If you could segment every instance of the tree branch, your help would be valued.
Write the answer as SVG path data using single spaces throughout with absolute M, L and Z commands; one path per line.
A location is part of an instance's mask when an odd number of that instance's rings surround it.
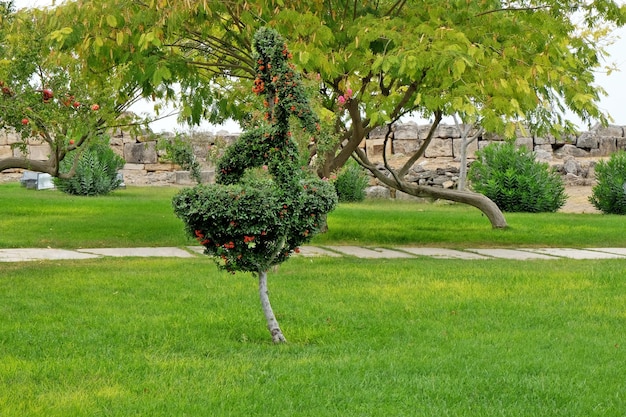
M 542 6 L 528 7 L 514 8 L 516 7 L 504 8 L 500 8 L 487 11 L 476 14 L 475 17 L 478 17 L 494 13 L 502 12 L 507 11 L 511 11 L 515 12 L 520 11 L 531 11 L 550 8 L 550 6 L 548 5 L 544 5 Z

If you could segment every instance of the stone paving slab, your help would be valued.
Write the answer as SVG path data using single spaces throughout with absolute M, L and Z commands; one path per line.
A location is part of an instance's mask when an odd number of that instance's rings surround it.
M 585 250 L 594 251 L 604 252 L 614 254 L 626 256 L 626 248 L 585 248 Z
M 183 249 L 175 247 L 157 247 L 153 248 L 108 248 L 86 249 L 79 249 L 78 252 L 111 257 L 166 257 L 189 258 L 194 257 L 194 255 Z
M 323 256 L 336 257 L 341 257 L 342 255 L 336 252 L 331 251 L 321 247 L 311 246 L 301 246 L 299 255 L 307 257 Z
M 85 259 L 97 258 L 100 257 L 94 254 L 82 253 L 70 250 L 37 248 L 21 248 L 17 249 L 0 249 L 0 262 L 17 262 L 26 261 L 49 260 L 67 260 L 76 259 L 78 260 Z
M 327 246 L 327 248 L 346 255 L 350 255 L 362 258 L 383 258 L 387 259 L 398 258 L 410 258 L 415 257 L 411 254 L 393 250 L 380 248 L 369 248 L 354 246 Z
M 624 256 L 617 254 L 604 252 L 593 250 L 566 248 L 545 248 L 543 249 L 528 249 L 528 251 L 571 259 L 604 259 L 625 258 Z
M 532 252 L 524 250 L 508 249 L 467 249 L 467 251 L 473 252 L 490 257 L 517 260 L 553 259 L 558 259 L 557 257 L 544 254 L 536 252 Z
M 489 259 L 488 257 L 481 255 L 475 253 L 457 250 L 442 248 L 433 248 L 419 247 L 415 248 L 407 247 L 402 247 L 401 250 L 419 256 L 431 257 L 435 258 L 446 259 Z

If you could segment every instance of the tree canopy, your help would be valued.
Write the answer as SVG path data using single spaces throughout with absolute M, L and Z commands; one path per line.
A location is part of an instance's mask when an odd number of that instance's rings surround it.
M 555 133 L 574 128 L 565 115 L 569 112 L 585 120 L 608 121 L 597 105 L 602 89 L 594 83 L 594 72 L 602 65 L 603 46 L 610 29 L 626 23 L 626 7 L 612 0 L 523 0 L 515 1 L 483 0 L 380 0 L 374 1 L 268 0 L 225 1 L 157 0 L 130 2 L 123 0 L 75 0 L 51 9 L 47 15 L 53 28 L 48 36 L 65 55 L 80 59 L 89 75 L 114 79 L 118 87 L 137 87 L 143 96 L 175 101 L 181 110 L 181 118 L 193 124 L 205 119 L 215 123 L 230 117 L 244 125 L 251 122 L 256 102 L 252 89 L 256 71 L 251 47 L 253 33 L 261 26 L 272 27 L 283 35 L 291 46 L 294 62 L 312 87 L 319 91 L 316 107 L 325 128 L 335 133 L 332 141 L 320 141 L 311 148 L 319 157 L 319 176 L 328 176 L 354 154 L 365 166 L 372 167 L 367 158 L 359 158 L 358 145 L 374 129 L 413 114 L 433 120 L 436 126 L 446 115 L 459 115 L 464 123 L 479 124 L 487 131 L 512 136 L 521 122 L 535 133 Z M 432 192 L 425 189 L 410 191 L 417 194 Z
M 74 172 L 60 172 L 60 163 L 70 154 L 77 161 L 83 145 L 112 127 L 129 123 L 132 117 L 124 112 L 141 96 L 136 83 L 120 81 L 116 76 L 124 73 L 124 65 L 111 68 L 107 74 L 98 75 L 90 72 L 85 63 L 74 54 L 61 51 L 58 47 L 57 40 L 59 33 L 72 34 L 69 27 L 50 37 L 51 23 L 49 12 L 35 9 L 16 12 L 9 3 L 1 3 L 2 15 L 0 19 L 0 127 L 13 131 L 22 138 L 13 146 L 20 151 L 9 157 L 0 159 L 0 171 L 10 168 L 30 169 L 48 173 L 56 177 L 70 177 Z M 27 144 L 44 143 L 49 146 L 50 154 L 46 161 L 32 160 L 27 151 Z

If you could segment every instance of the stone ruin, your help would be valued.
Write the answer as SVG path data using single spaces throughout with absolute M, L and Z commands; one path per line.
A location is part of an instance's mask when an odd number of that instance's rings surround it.
M 598 159 L 605 158 L 618 150 L 626 150 L 625 126 L 611 125 L 607 127 L 597 126 L 586 132 L 561 138 L 545 137 L 519 133 L 515 143 L 535 152 L 537 159 L 549 163 L 564 175 L 567 183 L 575 185 L 592 185 L 594 180 L 593 167 Z M 125 159 L 126 164 L 121 172 L 127 185 L 165 185 L 174 184 L 189 185 L 194 183 L 187 171 L 183 171 L 176 165 L 164 159 L 164 152 L 158 149 L 157 139 L 173 137 L 173 134 L 163 134 L 158 138 L 154 135 L 142 137 L 133 136 L 125 132 L 120 131 L 113 133 L 110 142 L 113 150 Z M 453 189 L 458 181 L 461 132 L 453 125 L 442 124 L 437 129 L 434 137 L 423 158 L 409 170 L 408 179 L 421 185 L 429 185 Z M 395 125 L 387 145 L 388 160 L 396 167 L 418 149 L 428 133 L 431 125 L 419 125 L 413 121 Z M 195 154 L 202 167 L 204 180 L 210 183 L 213 179 L 213 166 L 208 158 L 209 148 L 218 142 L 232 143 L 239 134 L 220 131 L 216 133 L 202 132 L 189 135 Z M 373 161 L 380 163 L 379 168 L 383 171 L 382 154 L 386 128 L 378 128 L 373 131 L 361 146 Z M 19 137 L 12 132 L 0 132 L 0 158 L 19 155 L 20 151 L 10 146 L 19 141 Z M 476 151 L 490 143 L 504 141 L 499 136 L 485 133 L 468 146 L 468 163 L 474 160 Z M 30 158 L 45 160 L 49 152 L 48 145 L 37 139 L 28 139 L 27 151 Z M 19 179 L 23 170 L 9 170 L 0 174 L 0 182 Z M 371 185 L 378 185 L 373 179 Z
M 586 132 L 561 138 L 545 137 L 518 132 L 515 144 L 533 151 L 537 160 L 548 163 L 564 176 L 567 185 L 594 185 L 594 166 L 598 159 L 606 158 L 618 150 L 626 150 L 626 127 L 614 125 L 603 127 L 599 125 Z M 446 188 L 456 188 L 459 177 L 459 168 L 462 139 L 461 131 L 454 125 L 441 124 L 436 130 L 433 138 L 423 157 L 409 170 L 406 179 L 417 184 Z M 399 166 L 418 149 L 426 138 L 431 126 L 408 122 L 394 126 L 386 145 L 386 153 L 389 163 L 395 167 Z M 388 128 L 376 128 L 363 143 L 363 148 L 371 160 L 378 163 L 379 170 L 387 171 L 382 163 L 383 147 Z M 504 138 L 486 132 L 468 145 L 467 152 L 467 160 L 468 166 L 476 158 L 476 151 L 494 142 L 503 142 Z M 385 196 L 390 192 L 385 190 L 373 179 L 369 192 L 371 196 Z

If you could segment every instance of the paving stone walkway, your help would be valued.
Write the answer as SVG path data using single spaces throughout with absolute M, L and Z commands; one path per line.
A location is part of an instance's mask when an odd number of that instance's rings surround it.
M 380 259 L 412 258 L 427 257 L 443 259 L 483 260 L 490 259 L 534 260 L 565 259 L 626 259 L 626 248 L 583 248 L 579 249 L 565 248 L 524 248 L 517 249 L 487 248 L 458 250 L 442 248 L 414 247 L 400 247 L 392 249 L 386 248 L 351 246 L 303 246 L 298 256 L 312 257 L 323 256 L 333 257 L 350 256 L 359 258 Z M 0 262 L 14 262 L 48 260 L 77 260 L 104 257 L 165 257 L 190 258 L 202 255 L 203 250 L 202 246 L 192 246 L 184 248 L 172 247 L 142 248 L 109 248 L 68 250 L 62 249 L 40 248 L 0 249 Z

